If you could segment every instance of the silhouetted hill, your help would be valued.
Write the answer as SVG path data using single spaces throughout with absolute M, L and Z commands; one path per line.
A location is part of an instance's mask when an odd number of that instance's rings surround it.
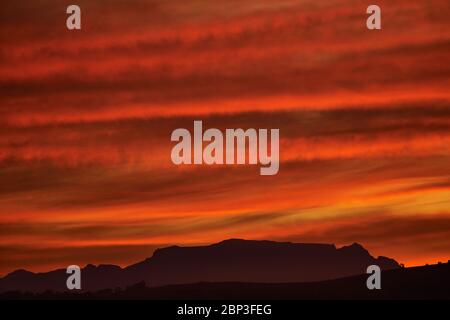
M 125 289 L 104 290 L 93 293 L 89 292 L 66 292 L 62 293 L 48 292 L 36 294 L 31 293 L 11 292 L 0 294 L 0 299 L 140 299 L 163 300 L 210 299 L 254 299 L 258 300 L 265 299 L 277 300 L 304 299 L 450 299 L 450 264 L 443 264 L 419 267 L 394 269 L 381 272 L 381 290 L 368 290 L 366 286 L 367 275 L 361 275 L 319 282 L 303 283 L 245 283 L 241 282 L 203 283 L 164 286 L 160 287 L 147 287 L 143 282 L 130 286 Z
M 354 244 L 340 248 L 327 244 L 305 244 L 285 242 L 261 241 L 252 241 L 233 239 L 207 246 L 185 247 L 174 246 L 156 250 L 151 258 L 124 268 L 111 265 L 87 266 L 82 269 L 82 289 L 86 291 L 95 291 L 108 288 L 125 287 L 143 281 L 150 287 L 201 282 L 245 282 L 268 283 L 310 282 L 341 278 L 365 273 L 368 265 L 377 264 L 384 270 L 399 268 L 399 264 L 394 260 L 384 257 L 374 258 L 359 244 Z M 0 279 L 0 292 L 15 290 L 35 292 L 42 292 L 46 290 L 65 291 L 67 275 L 64 269 L 43 273 L 33 273 L 22 270 L 16 271 Z

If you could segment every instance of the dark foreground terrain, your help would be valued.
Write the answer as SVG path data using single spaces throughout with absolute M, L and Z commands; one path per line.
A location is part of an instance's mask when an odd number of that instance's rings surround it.
M 368 290 L 366 286 L 367 275 L 354 276 L 333 280 L 305 283 L 254 283 L 234 282 L 200 283 L 164 286 L 158 287 L 147 287 L 143 281 L 123 289 L 119 288 L 102 290 L 94 292 L 83 292 L 75 293 L 64 292 L 60 293 L 49 291 L 41 293 L 6 292 L 0 295 L 0 299 L 61 299 L 66 300 L 75 299 L 150 299 L 154 300 L 163 299 L 450 299 L 450 263 L 427 266 L 387 270 L 382 272 L 381 290 Z

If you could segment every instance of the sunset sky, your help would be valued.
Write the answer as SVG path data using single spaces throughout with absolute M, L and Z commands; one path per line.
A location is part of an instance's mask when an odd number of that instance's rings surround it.
M 151 256 L 154 248 L 170 245 L 201 245 L 232 238 L 331 243 L 340 246 L 359 242 L 374 255 L 389 256 L 408 266 L 449 260 L 450 252 L 450 1 L 376 1 L 382 9 L 382 31 L 371 31 L 366 28 L 366 9 L 373 1 L 355 0 L 276 0 L 149 0 L 111 1 L 5 0 L 0 6 L 0 276 L 19 268 L 42 271 L 74 264 L 112 263 L 124 266 Z M 171 132 L 177 128 L 193 129 L 193 120 L 202 120 L 204 128 L 280 128 L 280 167 L 277 176 L 260 176 L 258 166 L 175 166 L 171 160 Z M 69 31 L 66 27 L 66 6 L 76 3 L 82 8 L 82 31 Z

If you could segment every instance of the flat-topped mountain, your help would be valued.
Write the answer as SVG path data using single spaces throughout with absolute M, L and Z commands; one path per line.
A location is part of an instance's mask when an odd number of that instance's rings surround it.
M 172 246 L 156 250 L 150 258 L 124 268 L 112 265 L 88 265 L 81 270 L 81 290 L 89 291 L 128 286 L 143 281 L 150 287 L 167 285 L 203 282 L 250 282 L 267 283 L 312 282 L 346 277 L 365 273 L 368 265 L 377 264 L 383 270 L 400 268 L 395 260 L 384 257 L 375 258 L 358 243 L 338 248 L 331 244 L 317 244 L 231 239 L 207 246 L 184 247 Z M 64 268 L 44 273 L 34 273 L 23 270 L 17 270 L 0 279 L 0 292 L 15 290 L 35 292 L 41 292 L 47 290 L 62 291 L 66 290 L 66 280 L 68 276 Z

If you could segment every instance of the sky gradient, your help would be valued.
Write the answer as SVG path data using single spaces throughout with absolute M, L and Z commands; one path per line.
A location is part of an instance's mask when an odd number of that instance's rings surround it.
M 367 1 L 221 0 L 210 1 L 148 0 L 75 1 L 82 9 L 82 31 L 67 31 L 65 24 L 67 3 L 54 0 L 18 1 L 6 0 L 1 3 L 0 29 L 0 276 L 19 268 L 41 271 L 72 264 L 109 263 L 124 265 L 150 257 L 155 248 L 172 244 L 185 245 L 205 244 L 231 238 L 334 243 L 339 246 L 359 242 L 374 254 L 392 257 L 408 266 L 450 260 L 450 1 L 377 1 L 382 10 L 382 31 L 370 31 L 365 28 Z M 193 129 L 193 120 L 202 120 L 204 128 L 280 128 L 280 166 L 278 176 L 259 176 L 259 166 L 178 166 L 172 165 L 170 133 L 177 128 Z

